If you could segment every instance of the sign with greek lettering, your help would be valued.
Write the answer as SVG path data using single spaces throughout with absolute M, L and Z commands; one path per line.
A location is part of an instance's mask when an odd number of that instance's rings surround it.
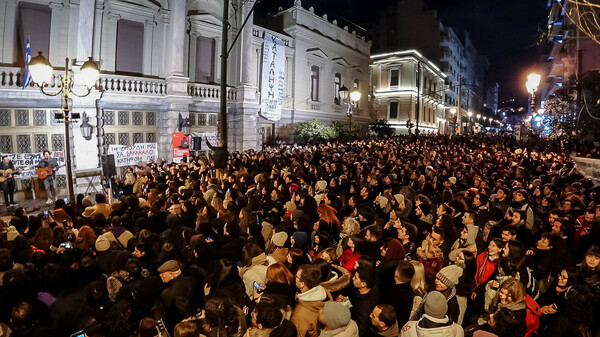
M 44 157 L 42 152 L 37 153 L 18 153 L 14 154 L 6 153 L 0 155 L 7 156 L 17 170 L 21 169 L 22 170 L 21 174 L 13 176 L 17 179 L 27 179 L 33 177 L 37 177 L 36 170 L 35 170 L 38 164 Z M 65 166 L 66 160 L 63 151 L 50 151 L 51 156 L 59 166 L 59 170 L 55 173 L 58 175 L 66 175 L 66 170 Z
M 281 117 L 285 78 L 285 46 L 282 40 L 266 32 L 265 32 L 263 48 L 262 77 L 261 75 L 261 106 L 260 115 L 265 118 L 271 121 L 279 121 Z
M 581 157 L 571 156 L 576 168 L 582 175 L 588 179 L 592 180 L 594 185 L 600 185 L 600 159 L 585 158 Z
M 137 143 L 132 146 L 114 145 L 109 145 L 108 154 L 114 154 L 115 166 L 120 167 L 137 165 L 143 162 L 157 161 L 158 155 L 157 143 Z

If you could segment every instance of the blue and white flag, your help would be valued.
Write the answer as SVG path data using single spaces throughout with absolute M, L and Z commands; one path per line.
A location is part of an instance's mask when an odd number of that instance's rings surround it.
M 27 40 L 25 58 L 25 72 L 22 85 L 22 89 L 26 88 L 30 84 L 31 80 L 31 76 L 29 72 L 29 68 L 28 67 L 31 60 L 30 45 L 30 41 L 28 36 Z

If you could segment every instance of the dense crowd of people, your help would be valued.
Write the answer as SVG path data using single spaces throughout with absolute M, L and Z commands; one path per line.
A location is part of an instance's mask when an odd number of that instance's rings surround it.
M 109 203 L 105 195 L 79 196 L 75 202 L 56 201 L 53 211 L 31 216 L 19 207 L 10 222 L 2 225 L 0 239 L 0 336 L 168 336 L 249 337 L 536 336 L 594 336 L 600 331 L 600 189 L 580 174 L 567 155 L 523 146 L 510 136 L 402 137 L 302 146 L 286 146 L 230 154 L 219 145 L 212 160 L 200 157 L 175 163 L 143 163 L 129 169 L 118 185 L 118 200 Z

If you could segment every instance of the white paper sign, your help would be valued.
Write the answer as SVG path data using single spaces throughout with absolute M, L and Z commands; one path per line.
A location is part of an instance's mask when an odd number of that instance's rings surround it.
M 115 166 L 117 167 L 132 166 L 140 164 L 142 162 L 156 161 L 158 157 L 157 143 L 137 143 L 132 146 L 114 145 L 109 145 L 108 154 L 114 154 Z
M 577 170 L 582 174 L 588 179 L 592 180 L 594 185 L 600 185 L 600 159 L 595 159 L 571 156 Z

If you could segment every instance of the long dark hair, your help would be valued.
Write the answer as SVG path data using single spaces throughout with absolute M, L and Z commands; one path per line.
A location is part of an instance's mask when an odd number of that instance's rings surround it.
M 465 297 L 470 297 L 473 292 L 475 288 L 475 276 L 477 268 L 475 255 L 469 251 L 462 251 L 464 258 L 464 262 L 463 273 L 459 279 L 456 285 L 456 291 L 457 295 Z

